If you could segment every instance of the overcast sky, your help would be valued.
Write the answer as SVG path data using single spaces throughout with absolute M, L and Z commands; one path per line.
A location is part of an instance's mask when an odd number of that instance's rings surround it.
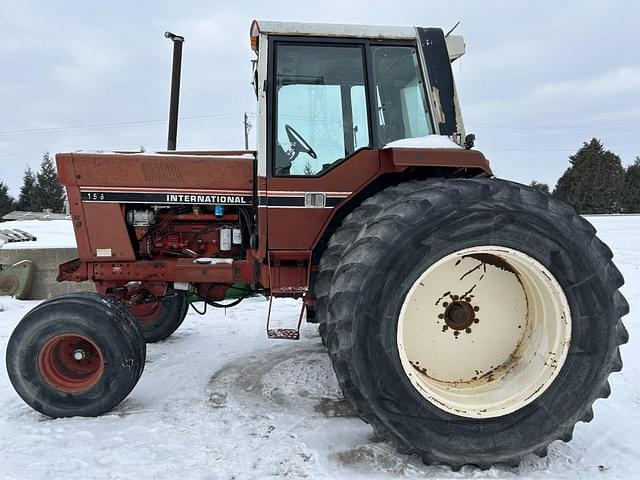
M 1 1 L 0 11 L 0 179 L 7 183 L 13 196 L 17 196 L 25 166 L 38 167 L 42 153 L 88 149 L 163 149 L 166 143 L 171 53 L 171 42 L 162 36 L 166 29 L 185 36 L 178 148 L 241 148 L 243 141 L 242 112 L 256 112 L 250 80 L 249 28 L 252 18 L 295 21 L 434 26 L 448 29 L 461 20 L 456 33 L 465 35 L 467 54 L 453 65 L 467 131 L 477 134 L 477 146 L 490 160 L 497 175 L 527 183 L 535 179 L 553 184 L 568 165 L 568 157 L 585 141 L 596 135 L 628 165 L 640 154 L 640 54 L 637 24 L 640 13 L 639 1 L 444 1 L 380 2 L 353 0 L 230 2 L 200 1 Z

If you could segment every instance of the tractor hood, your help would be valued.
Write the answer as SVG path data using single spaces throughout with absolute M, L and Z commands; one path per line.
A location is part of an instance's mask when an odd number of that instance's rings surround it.
M 255 151 L 228 151 L 230 152 L 122 153 L 78 152 L 56 154 L 60 182 L 67 187 L 68 194 L 73 190 L 83 202 L 122 202 L 160 205 L 165 204 L 225 204 L 236 205 L 253 204 Z

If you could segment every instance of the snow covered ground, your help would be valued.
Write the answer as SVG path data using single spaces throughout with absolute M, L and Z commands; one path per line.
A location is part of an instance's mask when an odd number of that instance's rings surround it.
M 371 428 L 356 418 L 343 400 L 314 326 L 306 325 L 300 342 L 268 341 L 265 336 L 266 300 L 257 297 L 227 311 L 212 310 L 203 318 L 191 312 L 182 327 L 166 342 L 149 346 L 145 373 L 131 395 L 112 413 L 99 418 L 48 419 L 27 407 L 12 389 L 4 368 L 0 368 L 0 479 L 185 479 L 321 478 L 330 479 L 432 478 L 583 479 L 587 478 L 624 479 L 640 478 L 640 313 L 640 217 L 599 217 L 590 219 L 613 250 L 627 282 L 623 290 L 633 311 L 625 320 L 632 340 L 621 349 L 625 367 L 622 373 L 611 376 L 612 394 L 608 400 L 595 402 L 595 419 L 589 424 L 578 424 L 572 443 L 554 442 L 547 458 L 527 457 L 517 469 L 498 467 L 483 472 L 469 466 L 457 473 L 440 466 L 426 467 L 417 459 L 397 454 L 391 446 L 372 437 Z M 19 319 L 38 302 L 23 302 L 0 297 L 0 351 L 3 359 L 8 337 Z M 294 323 L 300 307 L 295 301 L 279 301 L 274 306 L 275 321 Z

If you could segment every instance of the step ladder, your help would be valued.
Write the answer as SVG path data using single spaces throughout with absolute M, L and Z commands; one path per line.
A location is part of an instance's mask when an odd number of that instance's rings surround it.
M 305 303 L 303 301 L 296 328 L 281 328 L 271 329 L 270 326 L 273 295 L 269 299 L 267 323 L 266 331 L 268 339 L 291 340 L 300 340 L 300 330 L 303 317 L 306 307 Z

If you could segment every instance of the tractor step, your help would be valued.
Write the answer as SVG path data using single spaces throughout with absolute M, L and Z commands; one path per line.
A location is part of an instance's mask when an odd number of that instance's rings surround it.
M 267 329 L 267 335 L 269 339 L 294 340 L 300 340 L 300 334 L 298 329 L 293 329 L 279 328 L 277 329 Z
M 270 328 L 271 314 L 273 298 L 273 294 L 269 299 L 267 322 L 267 328 L 266 326 L 267 336 L 269 339 L 288 340 L 300 340 L 300 329 L 306 306 L 304 302 L 303 303 L 296 328 L 276 328 L 274 329 Z

